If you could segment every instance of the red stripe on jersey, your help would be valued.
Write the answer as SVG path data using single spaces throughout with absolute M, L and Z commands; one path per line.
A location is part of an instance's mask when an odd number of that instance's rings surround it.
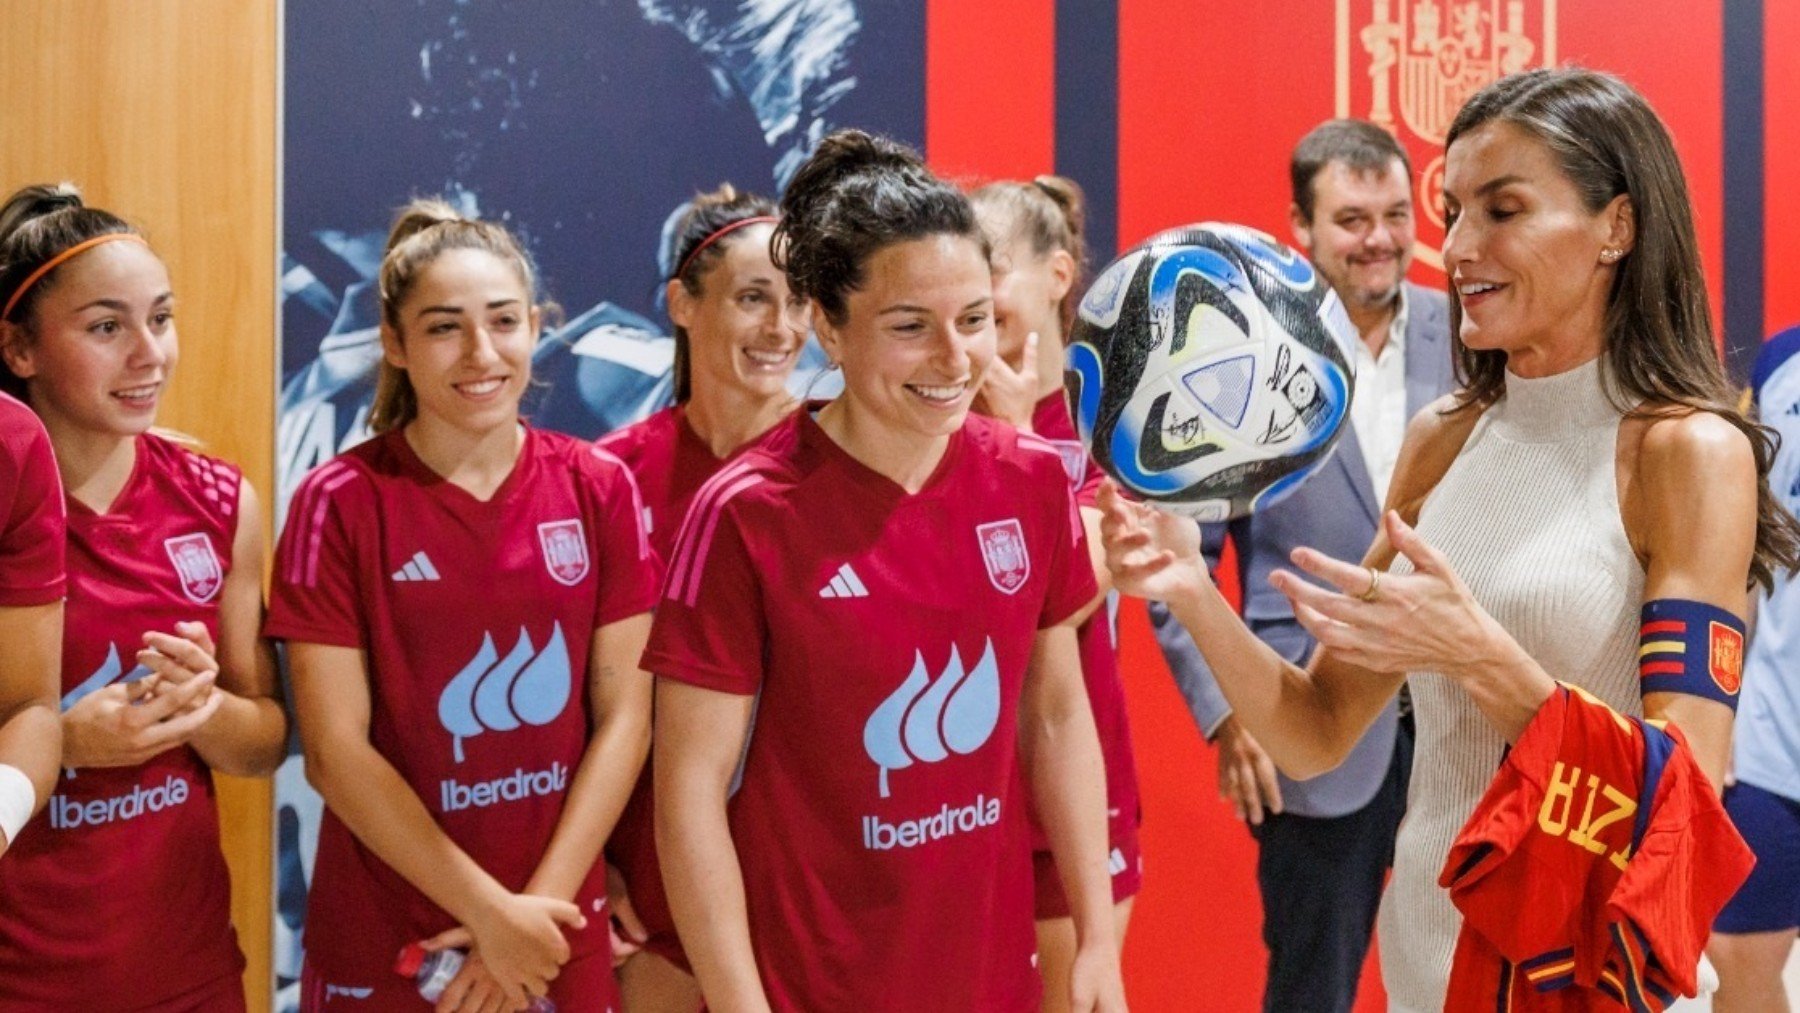
M 746 471 L 746 462 L 740 461 L 722 468 L 698 490 L 688 509 L 674 541 L 676 557 L 668 562 L 669 585 L 667 597 L 678 598 L 677 589 L 684 584 L 696 547 L 694 540 L 689 537 L 689 528 L 698 518 L 706 516 L 713 510 L 720 490 L 734 481 Z
M 686 573 L 686 590 L 679 596 L 685 605 L 692 607 L 696 604 L 700 579 L 725 505 L 738 494 L 761 483 L 764 477 L 759 474 L 751 473 L 742 476 L 718 493 L 703 519 L 705 526 L 692 548 L 692 561 Z M 697 515 L 690 513 L 690 519 L 697 519 Z M 674 587 L 670 596 L 675 597 Z
M 308 527 L 306 520 L 310 513 L 309 506 L 316 496 L 316 484 L 310 480 L 319 477 L 316 471 L 307 476 L 295 491 L 280 536 L 282 541 L 293 540 L 293 544 L 298 544 L 303 531 Z M 285 559 L 281 558 L 278 550 L 277 565 L 284 567 L 283 580 L 295 581 L 302 571 L 298 553 L 289 554 Z M 336 469 L 340 463 L 334 460 L 321 465 L 319 469 Z M 279 516 L 276 523 L 281 524 Z
M 640 560 L 648 559 L 651 554 L 650 542 L 644 523 L 643 497 L 635 475 L 631 469 L 620 457 L 597 445 L 590 447 L 590 451 L 594 456 L 615 466 L 620 470 L 629 486 L 632 499 L 632 513 L 633 521 L 637 529 Z
M 1640 666 L 1640 676 L 1645 677 L 1657 675 L 1679 675 L 1685 671 L 1685 661 L 1645 661 Z
M 1669 633 L 1684 634 L 1687 627 L 1685 621 L 1679 620 L 1661 620 L 1643 624 L 1641 628 L 1641 637 L 1647 637 Z
M 289 576 L 290 582 L 311 588 L 316 583 L 319 557 L 322 550 L 323 528 L 329 509 L 331 493 L 355 477 L 355 470 L 348 465 L 338 462 L 330 462 L 322 466 L 303 491 L 307 497 L 301 509 L 294 512 L 304 526 L 295 536 L 306 549 L 294 556 L 293 569 Z
M 1036 434 L 1022 432 L 1018 434 L 1018 446 L 1022 449 L 1046 453 L 1056 458 L 1060 468 L 1062 459 L 1061 451 L 1053 444 Z M 1078 507 L 1072 495 L 1070 499 L 1071 544 L 1079 544 L 1083 533 L 1083 525 Z

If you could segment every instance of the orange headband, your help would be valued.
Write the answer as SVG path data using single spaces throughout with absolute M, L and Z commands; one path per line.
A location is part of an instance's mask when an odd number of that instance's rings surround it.
M 133 233 L 107 233 L 73 245 L 50 259 L 30 274 L 7 301 L 0 313 L 0 322 L 8 319 L 19 303 L 32 287 L 58 266 L 92 247 L 113 241 L 126 240 L 148 246 L 142 237 Z
M 684 259 L 672 278 L 680 278 L 700 254 L 709 246 L 726 235 L 741 228 L 760 223 L 774 223 L 780 220 L 775 216 L 764 215 L 751 217 L 726 224 L 709 235 L 697 245 L 693 251 Z

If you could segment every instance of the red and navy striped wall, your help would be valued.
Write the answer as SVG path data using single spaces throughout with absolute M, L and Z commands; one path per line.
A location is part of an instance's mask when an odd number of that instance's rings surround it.
M 1430 68 L 1404 58 L 1422 51 L 1419 0 L 1317 0 L 1308 4 L 1194 3 L 1190 0 L 930 0 L 926 7 L 926 155 L 940 171 L 963 179 L 1018 178 L 1052 170 L 1078 179 L 1091 199 L 1090 241 L 1097 262 L 1167 226 L 1204 219 L 1242 221 L 1288 239 L 1286 163 L 1293 142 L 1320 119 L 1374 113 L 1376 77 L 1386 77 L 1389 113 L 1420 170 L 1428 170 L 1447 97 L 1418 94 Z M 1782 0 L 1639 0 L 1626 12 L 1603 0 L 1489 0 L 1476 6 L 1483 32 L 1513 32 L 1508 55 L 1492 35 L 1480 41 L 1494 57 L 1581 64 L 1618 73 L 1642 91 L 1666 121 L 1684 162 L 1714 311 L 1729 366 L 1741 378 L 1765 335 L 1800 320 L 1800 5 Z M 1263 959 L 1250 837 L 1216 796 L 1211 750 L 1200 743 L 1151 640 L 1140 608 L 1124 610 L 1123 652 L 1145 798 L 1147 877 L 1125 948 L 1127 977 L 1135 1009 L 1255 1009 L 1260 995 Z M 1396 68 L 1387 75 L 1369 73 L 1384 34 L 1395 43 Z M 1422 254 L 1413 273 L 1421 284 L 1442 285 L 1444 275 Z M 1359 1008 L 1380 1009 L 1379 983 L 1366 973 Z M 1420 231 L 1428 244 L 1442 236 L 1427 210 Z M 1438 35 L 1470 30 L 1445 16 Z

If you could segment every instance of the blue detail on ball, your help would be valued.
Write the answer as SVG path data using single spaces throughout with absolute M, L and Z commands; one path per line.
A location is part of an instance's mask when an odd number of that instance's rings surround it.
M 1159 315 L 1172 313 L 1177 284 L 1180 275 L 1188 271 L 1199 273 L 1222 288 L 1246 290 L 1248 283 L 1240 268 L 1218 252 L 1202 247 L 1191 247 L 1170 252 L 1157 262 L 1149 282 L 1149 298 Z
M 1232 244 L 1270 270 L 1295 289 L 1302 291 L 1312 288 L 1316 277 L 1310 264 L 1295 252 L 1284 248 L 1279 249 L 1261 242 L 1247 242 L 1231 237 Z
M 1066 353 L 1066 367 L 1080 378 L 1074 413 L 1079 438 L 1084 445 L 1091 446 L 1096 429 L 1102 391 L 1103 367 L 1097 350 L 1091 345 L 1079 342 L 1070 345 Z
M 1326 456 L 1309 466 L 1289 473 L 1268 486 L 1252 500 L 1251 506 L 1252 510 L 1264 509 L 1284 499 L 1320 468 L 1330 458 Z
M 1325 379 L 1329 392 L 1325 396 L 1329 408 L 1323 424 L 1312 430 L 1307 441 L 1289 453 L 1295 455 L 1307 453 L 1331 442 L 1336 436 L 1349 407 L 1350 391 L 1346 374 L 1334 368 L 1322 368 L 1311 371 Z M 1329 363 L 1320 364 L 1329 367 Z
M 1339 304 L 1306 260 L 1262 233 L 1240 225 L 1210 223 L 1160 232 L 1107 267 L 1089 300 L 1117 318 L 1078 314 L 1064 377 L 1079 434 L 1095 462 L 1123 487 L 1178 512 L 1211 519 L 1242 515 L 1279 500 L 1320 469 L 1349 414 L 1354 366 L 1333 325 Z

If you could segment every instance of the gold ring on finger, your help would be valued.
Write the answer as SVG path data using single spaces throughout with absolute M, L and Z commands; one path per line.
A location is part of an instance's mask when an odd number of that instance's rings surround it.
M 1370 578 L 1370 584 L 1367 590 L 1358 596 L 1359 600 L 1369 604 L 1377 601 L 1379 596 L 1379 572 L 1375 567 L 1365 566 Z

